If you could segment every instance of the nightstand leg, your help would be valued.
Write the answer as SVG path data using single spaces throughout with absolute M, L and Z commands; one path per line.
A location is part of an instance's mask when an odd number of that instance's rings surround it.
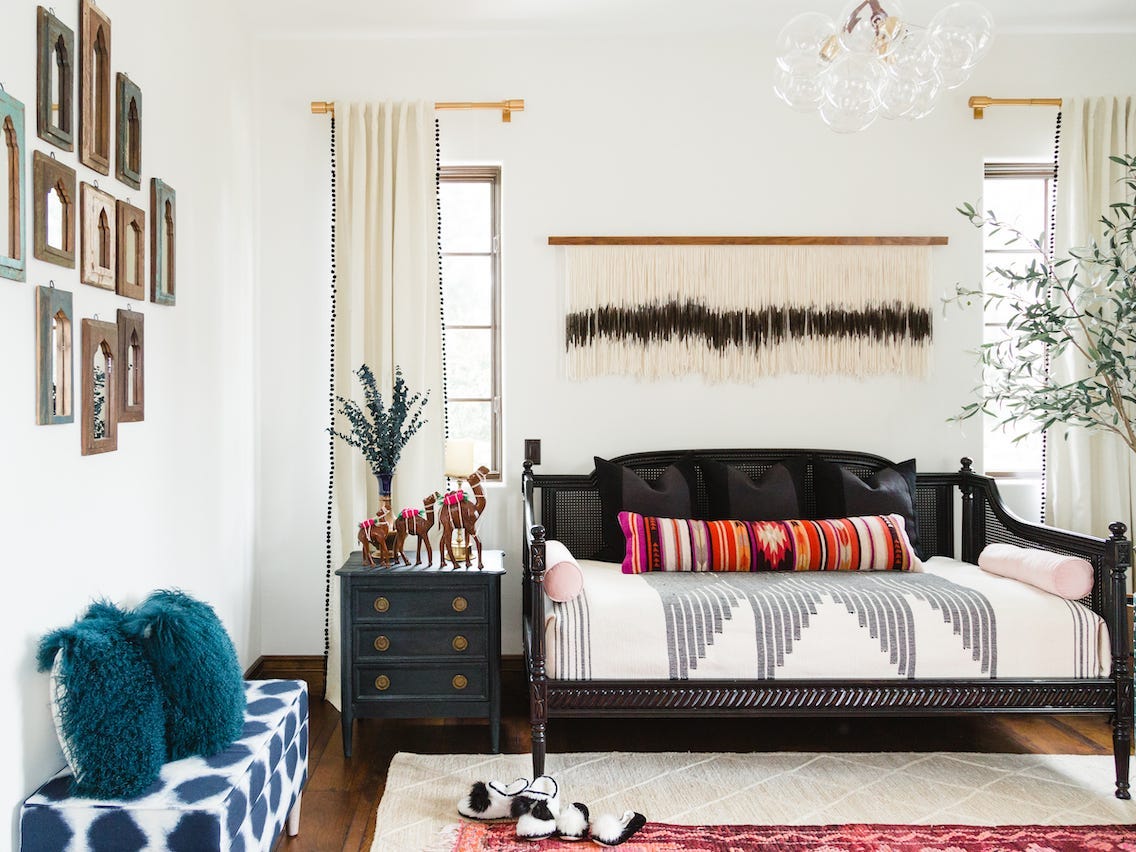
M 498 701 L 493 704 L 490 711 L 490 717 L 489 722 L 490 730 L 491 748 L 490 750 L 492 754 L 500 754 L 500 706 Z
M 341 715 L 341 721 L 344 756 L 350 759 L 352 751 L 353 718 L 350 712 L 346 707 Z

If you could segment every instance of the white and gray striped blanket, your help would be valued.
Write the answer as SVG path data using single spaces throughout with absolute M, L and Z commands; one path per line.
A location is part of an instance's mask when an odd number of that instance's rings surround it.
M 1107 675 L 1110 660 L 1107 627 L 1092 610 L 1013 580 L 987 574 L 974 565 L 937 557 L 924 563 L 922 572 L 670 573 L 623 575 L 618 564 L 581 561 L 585 591 L 573 601 L 560 604 L 546 600 L 546 632 L 550 677 L 565 679 L 877 679 L 1101 677 Z

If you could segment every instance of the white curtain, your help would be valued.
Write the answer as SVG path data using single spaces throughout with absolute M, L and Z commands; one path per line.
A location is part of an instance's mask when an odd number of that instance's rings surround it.
M 1136 154 L 1136 97 L 1118 97 L 1064 98 L 1058 168 L 1056 226 L 1056 257 L 1068 256 L 1068 251 L 1102 238 L 1101 216 L 1111 214 L 1110 203 L 1132 200 L 1122 182 L 1123 168 L 1109 160 L 1110 155 Z M 1047 523 L 1067 529 L 1107 538 L 1109 523 L 1119 520 L 1132 526 L 1133 510 L 1136 505 L 1136 457 L 1118 437 L 1109 433 L 1057 426 L 1050 430 L 1047 442 Z M 1088 374 L 1087 365 L 1080 355 L 1070 350 L 1052 366 L 1055 377 L 1066 382 Z
M 392 499 L 395 510 L 421 504 L 422 496 L 443 488 L 444 451 L 437 190 L 437 157 L 433 103 L 422 102 L 335 103 L 336 142 L 336 228 L 337 308 L 334 326 L 334 382 L 337 395 L 363 402 L 361 388 L 352 371 L 365 362 L 375 373 L 385 403 L 389 403 L 396 364 L 401 367 L 410 392 L 430 390 L 425 416 L 428 422 L 408 443 L 395 471 Z M 339 567 L 356 548 L 358 524 L 378 509 L 377 481 L 359 451 L 336 439 L 331 528 L 333 568 Z M 340 705 L 339 582 L 333 575 L 330 615 L 330 646 L 327 675 L 327 697 L 336 707 Z M 339 417 L 339 428 L 349 429 Z

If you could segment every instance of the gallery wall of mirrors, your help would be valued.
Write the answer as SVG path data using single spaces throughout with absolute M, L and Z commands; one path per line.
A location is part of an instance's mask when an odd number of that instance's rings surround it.
M 111 16 L 91 0 L 78 0 L 73 28 L 51 9 L 38 6 L 36 20 L 35 134 L 42 144 L 30 150 L 23 102 L 2 87 L 3 67 L 0 63 L 0 279 L 24 283 L 29 277 L 28 255 L 57 268 L 47 284 L 34 287 L 36 422 L 42 426 L 75 423 L 77 403 L 83 456 L 117 450 L 119 423 L 145 420 L 145 315 L 134 308 L 134 302 L 176 305 L 176 191 L 162 179 L 152 176 L 148 193 L 136 203 L 129 191 L 143 188 L 143 103 L 141 86 L 123 71 L 113 72 Z M 73 284 L 110 291 L 129 301 L 111 321 L 93 316 L 76 318 Z

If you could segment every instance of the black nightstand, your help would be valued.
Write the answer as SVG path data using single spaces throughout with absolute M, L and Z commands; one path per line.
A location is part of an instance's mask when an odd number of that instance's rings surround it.
M 504 552 L 486 549 L 483 554 L 484 569 L 442 569 L 438 565 L 394 568 L 363 567 L 361 552 L 355 552 L 337 573 L 341 583 L 341 687 L 344 756 L 351 756 L 353 719 L 357 718 L 488 718 L 492 753 L 499 753 L 500 725 L 500 591 Z

